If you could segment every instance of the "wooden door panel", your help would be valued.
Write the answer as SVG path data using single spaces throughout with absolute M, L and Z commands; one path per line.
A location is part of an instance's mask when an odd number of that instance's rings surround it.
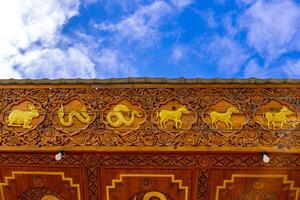
M 2 200 L 41 200 L 48 199 L 59 200 L 63 199 L 82 200 L 84 199 L 85 182 L 84 178 L 85 176 L 83 168 L 78 168 L 68 167 L 63 168 L 41 167 L 10 167 L 0 167 L 0 194 Z
M 299 198 L 300 170 L 268 169 L 215 169 L 211 170 L 209 182 L 210 188 L 210 199 L 217 200 L 262 200 L 298 200 Z
M 118 169 L 106 168 L 100 170 L 101 190 L 101 199 L 106 200 L 149 200 L 155 198 L 163 200 L 187 200 L 194 199 L 193 194 L 194 190 L 193 186 L 196 181 L 194 171 L 190 169 L 122 169 Z

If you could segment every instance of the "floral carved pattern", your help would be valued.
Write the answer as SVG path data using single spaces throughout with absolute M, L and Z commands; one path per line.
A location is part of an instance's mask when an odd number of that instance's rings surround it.
M 95 148 L 100 146 L 137 147 L 145 146 L 150 147 L 221 147 L 237 147 L 241 148 L 248 147 L 255 148 L 266 147 L 277 149 L 285 147 L 292 149 L 300 147 L 299 126 L 298 119 L 300 115 L 299 105 L 300 99 L 300 89 L 270 88 L 199 88 L 93 88 L 83 89 L 79 88 L 17 89 L 0 89 L 0 93 L 5 97 L 0 99 L 0 107 L 2 114 L 0 136 L 0 146 L 27 146 L 44 147 L 67 146 L 90 146 Z M 39 118 L 33 119 L 33 127 L 29 129 L 23 129 L 6 126 L 6 120 L 12 108 L 18 110 L 17 104 L 27 101 L 34 104 L 39 113 Z M 82 105 L 79 109 L 85 104 L 88 115 L 92 117 L 91 122 L 87 124 L 75 125 L 71 127 L 60 127 L 56 113 L 63 103 L 65 111 L 75 109 L 69 104 L 71 100 L 77 101 L 79 97 Z M 124 104 L 130 109 L 140 111 L 142 117 L 135 116 L 136 122 L 129 127 L 111 127 L 104 123 L 106 116 L 118 103 Z M 269 112 L 279 112 L 283 105 L 294 113 L 285 118 L 294 127 L 284 124 L 282 129 L 278 128 L 281 124 L 276 122 L 276 129 L 268 128 L 262 114 Z M 220 129 L 212 128 L 208 114 L 214 109 L 219 113 L 225 113 L 231 106 L 237 107 L 239 113 L 232 113 L 233 132 L 228 128 L 220 120 L 217 125 Z M 182 126 L 178 121 L 178 127 L 174 129 L 175 124 L 171 119 L 166 122 L 166 128 L 160 127 L 160 120 L 156 113 L 162 110 L 177 111 L 181 106 L 186 107 L 190 114 L 181 114 Z M 129 113 L 126 119 L 131 118 Z

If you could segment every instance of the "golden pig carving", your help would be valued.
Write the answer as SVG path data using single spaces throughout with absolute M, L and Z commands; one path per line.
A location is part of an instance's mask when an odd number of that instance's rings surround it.
M 270 123 L 272 123 L 274 130 L 276 127 L 276 123 L 280 123 L 280 128 L 283 129 L 283 125 L 285 124 L 294 128 L 294 125 L 288 123 L 287 120 L 287 116 L 293 114 L 293 112 L 289 110 L 286 106 L 282 106 L 282 110 L 281 108 L 280 112 L 276 112 L 272 113 L 273 112 L 268 112 L 264 113 L 264 117 L 267 122 L 267 125 L 270 130 Z
M 225 123 L 227 128 L 228 129 L 232 130 L 233 129 L 232 114 L 235 113 L 239 113 L 239 110 L 236 108 L 232 106 L 233 107 L 228 108 L 226 112 L 225 113 L 221 113 L 214 111 L 209 113 L 209 114 L 212 124 L 213 127 L 218 128 L 217 123 L 218 121 Z
M 31 123 L 33 118 L 39 117 L 39 113 L 38 112 L 33 104 L 27 104 L 29 111 L 15 110 L 12 111 L 9 115 L 7 120 L 6 121 L 8 124 L 8 126 L 14 126 L 26 128 L 32 128 L 32 127 Z
M 181 120 L 182 114 L 188 114 L 190 113 L 185 106 L 181 106 L 180 108 L 174 111 L 165 110 L 161 110 L 159 113 L 157 110 L 157 117 L 161 118 L 160 119 L 160 125 L 162 128 L 166 128 L 166 122 L 170 120 L 174 121 L 176 129 L 180 129 L 182 126 L 183 122 Z
M 108 121 L 104 121 L 105 124 L 109 124 L 111 126 L 115 128 L 117 128 L 123 125 L 123 124 L 128 127 L 132 125 L 134 125 L 133 124 L 135 120 L 135 115 L 138 117 L 142 117 L 142 115 L 136 110 L 131 110 L 125 105 L 119 104 L 115 106 L 114 106 L 111 112 L 110 111 L 106 117 L 106 120 Z M 126 112 L 130 114 L 130 118 L 128 121 L 124 116 L 124 112 Z
M 72 109 L 68 115 L 67 120 L 64 119 L 64 114 L 65 116 L 64 109 L 63 105 L 61 105 L 58 110 L 58 117 L 60 121 L 61 125 L 68 127 L 72 126 L 74 122 L 73 118 L 74 116 L 81 122 L 86 124 L 90 123 L 92 119 L 87 112 L 87 110 L 85 106 L 78 112 L 78 111 Z

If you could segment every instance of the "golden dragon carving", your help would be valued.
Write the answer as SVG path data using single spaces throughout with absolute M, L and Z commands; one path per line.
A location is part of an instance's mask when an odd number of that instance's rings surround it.
M 65 112 L 64 114 L 64 109 L 63 105 L 61 105 L 58 110 L 58 117 L 60 121 L 61 125 L 68 127 L 72 126 L 74 122 L 73 118 L 74 116 L 81 122 L 86 124 L 90 123 L 92 119 L 87 112 L 85 105 L 79 112 L 75 110 L 72 110 L 68 113 L 67 122 L 64 118 Z
M 114 106 L 111 112 L 110 111 L 106 117 L 106 121 L 104 121 L 105 124 L 109 124 L 111 126 L 115 128 L 117 128 L 123 125 L 123 124 L 128 127 L 132 125 L 134 123 L 135 119 L 135 115 L 138 117 L 142 117 L 142 115 L 136 110 L 131 110 L 125 105 L 119 104 L 115 106 Z M 130 119 L 128 120 L 125 118 L 124 113 L 125 112 L 126 112 L 130 114 Z

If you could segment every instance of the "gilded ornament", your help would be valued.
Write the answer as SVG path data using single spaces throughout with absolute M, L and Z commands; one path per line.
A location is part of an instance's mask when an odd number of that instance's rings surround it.
M 29 111 L 17 110 L 13 110 L 9 115 L 7 120 L 6 121 L 8 124 L 8 126 L 13 126 L 22 127 L 27 129 L 32 128 L 32 127 L 31 123 L 33 118 L 39 117 L 39 113 L 38 112 L 33 104 L 27 104 Z
M 41 200 L 60 200 L 56 197 L 51 195 L 47 195 L 43 196 Z
M 142 115 L 136 110 L 130 110 L 127 106 L 122 104 L 117 104 L 119 105 L 114 106 L 111 112 L 110 111 L 106 117 L 106 121 L 104 121 L 105 124 L 109 124 L 112 127 L 117 128 L 123 125 L 127 126 L 128 127 L 132 126 L 135 121 L 135 115 L 138 117 L 142 117 Z M 130 119 L 128 120 L 125 118 L 124 113 L 128 113 L 130 115 Z
M 186 107 L 185 106 L 181 106 L 180 108 L 174 111 L 165 110 L 161 110 L 159 113 L 157 110 L 157 117 L 161 118 L 160 119 L 160 125 L 162 128 L 166 128 L 166 123 L 170 120 L 175 122 L 175 125 L 176 129 L 180 129 L 182 126 L 183 122 L 181 120 L 182 114 L 188 114 L 190 113 Z
M 81 122 L 85 124 L 86 124 L 90 123 L 92 119 L 87 112 L 87 110 L 85 106 L 78 112 L 78 111 L 72 109 L 69 113 L 66 121 L 64 118 L 64 114 L 65 115 L 64 111 L 64 107 L 65 106 L 61 105 L 58 110 L 58 117 L 62 126 L 68 127 L 72 126 L 74 122 L 73 118 L 74 116 Z
M 146 193 L 144 197 L 143 196 L 143 200 L 151 200 L 153 198 L 158 198 L 160 200 L 167 200 L 167 197 L 163 194 L 160 192 L 155 191 L 151 191 L 151 192 Z M 134 200 L 137 200 L 137 197 L 135 196 Z
M 287 122 L 287 116 L 292 115 L 293 113 L 293 112 L 289 110 L 286 106 L 282 106 L 282 110 L 281 108 L 280 112 L 267 112 L 263 115 L 265 120 L 266 120 L 268 128 L 271 129 L 270 124 L 271 123 L 272 123 L 274 130 L 276 127 L 276 123 L 280 123 L 280 128 L 283 129 L 283 125 L 285 124 L 294 128 L 294 125 Z
M 163 194 L 159 192 L 155 191 L 151 191 L 151 192 L 146 193 L 143 199 L 144 200 L 150 200 L 155 197 L 159 199 L 160 200 L 167 200 L 166 196 Z
M 236 108 L 232 106 L 233 107 L 228 108 L 226 112 L 225 113 L 221 113 L 214 111 L 210 112 L 209 115 L 211 120 L 212 126 L 218 129 L 217 123 L 220 121 L 221 122 L 225 123 L 227 128 L 228 129 L 232 130 L 233 129 L 232 114 L 235 113 L 239 113 L 239 110 Z

